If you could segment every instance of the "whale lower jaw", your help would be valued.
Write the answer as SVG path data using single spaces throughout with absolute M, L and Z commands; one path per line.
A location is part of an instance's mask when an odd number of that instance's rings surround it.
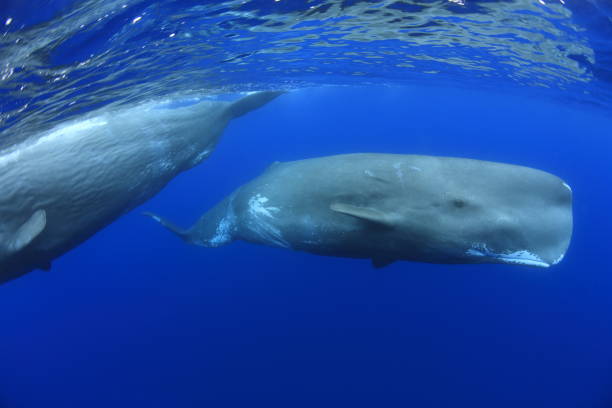
M 496 259 L 498 259 L 503 262 L 505 263 L 521 265 L 533 266 L 537 267 L 546 268 L 550 267 L 550 264 L 542 261 L 527 259 L 518 258 L 504 257 L 500 257 Z
M 488 259 L 493 259 L 501 263 L 531 266 L 545 268 L 550 267 L 550 264 L 544 261 L 537 255 L 525 250 L 516 251 L 507 253 L 497 253 L 492 251 L 484 244 L 476 244 L 466 251 L 467 255 L 475 257 L 484 257 Z

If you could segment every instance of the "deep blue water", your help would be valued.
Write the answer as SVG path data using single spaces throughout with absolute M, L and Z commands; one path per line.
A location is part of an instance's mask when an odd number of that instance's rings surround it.
M 212 158 L 178 177 L 156 197 L 103 230 L 82 245 L 54 262 L 51 272 L 34 272 L 0 287 L 0 407 L 277 407 L 308 406 L 601 408 L 612 407 L 612 259 L 610 255 L 612 160 L 610 78 L 608 4 L 587 2 L 569 7 L 567 19 L 586 31 L 555 31 L 551 41 L 582 43 L 583 62 L 573 67 L 563 58 L 543 63 L 548 73 L 532 65 L 507 68 L 489 48 L 447 49 L 441 41 L 431 49 L 446 67 L 420 66 L 404 72 L 392 61 L 364 69 L 362 62 L 337 60 L 337 54 L 319 54 L 315 44 L 293 52 L 306 63 L 316 56 L 318 65 L 329 65 L 328 73 L 293 72 L 269 55 L 224 69 L 208 67 L 207 54 L 235 53 L 236 44 L 209 45 L 206 52 L 199 48 L 203 35 L 217 40 L 227 34 L 243 35 L 244 25 L 258 26 L 253 21 L 228 23 L 219 1 L 193 10 L 197 2 L 179 1 L 165 3 L 125 2 L 130 13 L 91 31 L 85 39 L 71 33 L 16 63 L 11 76 L 1 81 L 4 146 L 68 117 L 108 103 L 132 103 L 140 91 L 147 98 L 168 92 L 194 92 L 194 84 L 173 90 L 175 84 L 202 75 L 206 89 L 230 90 L 278 87 L 293 89 L 264 107 L 230 123 Z M 546 270 L 500 265 L 434 265 L 400 262 L 375 271 L 368 261 L 324 257 L 238 242 L 217 249 L 188 246 L 141 214 L 144 210 L 163 214 L 185 227 L 240 185 L 261 173 L 270 163 L 349 152 L 381 152 L 457 156 L 520 164 L 548 171 L 565 179 L 574 191 L 574 235 L 563 262 Z M 166 56 L 122 56 L 121 51 L 153 41 L 164 24 L 149 24 L 135 34 L 132 19 L 145 12 L 171 25 L 182 19 L 201 25 L 169 71 Z M 5 15 L 14 17 L 6 32 L 27 37 L 28 30 L 39 29 L 52 37 L 51 28 L 65 23 L 74 2 L 54 1 L 31 13 L 18 3 L 8 2 Z M 467 2 L 447 20 L 482 14 L 499 21 L 479 8 L 528 7 L 522 2 Z M 360 55 L 401 48 L 391 39 L 345 45 Z M 472 57 L 495 70 L 486 79 L 445 59 Z M 104 65 L 75 68 L 85 49 L 98 53 Z M 274 20 L 271 2 L 245 2 L 263 19 Z M 269 76 L 256 68 L 277 62 L 281 71 Z M 519 78 L 533 78 L 534 72 L 542 72 L 542 87 Z M 52 79 L 63 69 L 69 69 L 66 85 Z M 303 3 L 282 2 L 288 16 Z M 533 57 L 532 49 L 513 48 L 521 58 Z M 417 2 L 396 4 L 418 15 Z M 234 26 L 209 26 L 213 18 Z M 291 37 L 289 30 L 265 34 Z M 144 69 L 141 77 L 128 69 L 134 66 Z M 123 73 L 104 82 L 112 69 Z M 337 2 L 314 1 L 305 6 L 333 4 Z M 371 6 L 390 3 L 343 2 Z M 255 49 L 270 39 L 257 38 Z M 1 48 L 14 56 L 19 48 Z M 444 4 L 424 1 L 420 6 Z M 422 73 L 438 68 L 439 74 Z

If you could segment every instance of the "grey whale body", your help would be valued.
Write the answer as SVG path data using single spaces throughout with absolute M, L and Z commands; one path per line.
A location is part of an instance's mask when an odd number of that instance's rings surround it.
M 61 124 L 33 140 L 27 141 L 0 153 L 0 283 L 8 281 L 34 269 L 49 269 L 52 260 L 78 245 L 123 214 L 146 201 L 164 187 L 176 175 L 198 164 L 210 155 L 229 121 L 263 105 L 277 96 L 278 92 L 250 93 L 234 102 L 216 100 L 192 99 L 177 106 L 175 101 L 154 101 L 122 109 L 98 111 L 85 118 Z
M 323 255 L 371 259 L 374 266 L 381 267 L 398 260 L 448 264 L 469 263 L 501 263 L 539 267 L 547 267 L 561 261 L 569 245 L 572 231 L 572 193 L 568 185 L 557 177 L 543 171 L 515 165 L 460 158 L 388 154 L 349 154 L 273 164 L 259 177 L 242 186 L 204 215 L 189 230 L 183 230 L 157 215 L 148 214 L 189 243 L 213 248 L 238 239 L 254 243 L 287 248 Z

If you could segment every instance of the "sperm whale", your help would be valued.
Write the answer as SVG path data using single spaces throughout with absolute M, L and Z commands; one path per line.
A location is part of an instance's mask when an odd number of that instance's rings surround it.
M 248 94 L 235 101 L 192 99 L 185 101 L 153 101 L 126 108 L 98 111 L 86 117 L 59 125 L 49 131 L 0 153 L 0 282 L 5 282 L 35 269 L 50 269 L 52 260 L 75 247 L 126 212 L 141 204 L 162 189 L 176 175 L 200 163 L 210 155 L 229 121 L 263 105 L 278 96 L 279 92 L 258 92 Z
M 184 230 L 155 214 L 147 214 L 189 243 L 213 248 L 237 240 L 303 251 L 321 255 L 371 259 L 373 265 L 379 268 L 399 260 L 448 264 L 469 263 L 500 263 L 538 267 L 548 267 L 561 261 L 569 245 L 572 231 L 572 192 L 565 182 L 550 173 L 522 166 L 470 159 L 432 156 L 364 153 L 315 158 L 271 165 L 263 174 L 239 188 L 200 218 L 190 229 Z

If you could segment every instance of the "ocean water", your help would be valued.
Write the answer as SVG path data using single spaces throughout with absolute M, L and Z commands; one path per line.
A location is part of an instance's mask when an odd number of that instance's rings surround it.
M 158 195 L 57 260 L 49 272 L 35 271 L 0 287 L 0 408 L 77 407 L 327 407 L 612 408 L 612 259 L 610 255 L 612 162 L 612 8 L 608 2 L 558 0 L 271 1 L 40 1 L 35 4 L 3 0 L 0 9 L 0 147 L 8 148 L 61 122 L 105 106 L 127 106 L 147 99 L 271 89 L 288 91 L 264 107 L 231 122 L 210 159 L 176 178 Z M 260 174 L 270 163 L 351 152 L 375 152 L 458 156 L 524 165 L 552 172 L 567 181 L 574 191 L 574 234 L 564 261 L 546 270 L 504 265 L 436 265 L 400 262 L 375 270 L 368 261 L 325 257 L 238 242 L 217 249 L 186 245 L 140 213 L 152 210 L 186 227 L 239 186 Z

